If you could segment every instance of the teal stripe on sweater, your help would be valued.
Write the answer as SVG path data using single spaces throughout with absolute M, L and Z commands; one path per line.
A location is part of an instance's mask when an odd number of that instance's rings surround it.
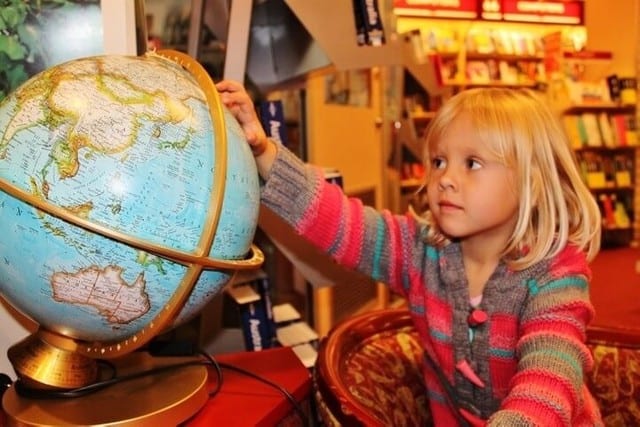
M 417 305 L 412 303 L 411 305 L 410 303 L 410 311 L 417 314 L 424 315 L 425 314 L 425 310 L 424 305 Z
M 539 351 L 532 353 L 530 357 L 539 357 L 541 353 L 545 359 L 550 358 L 561 360 L 571 367 L 576 372 L 578 376 L 582 376 L 583 372 L 583 368 L 579 362 L 575 357 L 570 355 L 566 351 L 553 350 L 549 350 Z
M 552 291 L 560 289 L 568 288 L 577 287 L 583 290 L 587 290 L 588 284 L 584 278 L 573 276 L 575 277 L 567 277 L 560 279 L 551 281 L 546 283 L 542 286 L 539 286 L 538 282 L 532 279 L 527 282 L 527 286 L 532 296 L 538 295 L 537 294 L 542 291 Z
M 438 253 L 435 247 L 428 245 L 426 245 L 425 248 L 425 252 L 428 259 L 433 260 L 437 260 L 438 258 Z
M 376 221 L 376 239 L 373 258 L 373 263 L 372 276 L 377 280 L 382 280 L 381 273 L 381 266 L 382 250 L 384 246 L 385 227 L 385 223 L 382 217 L 379 217 Z
M 500 348 L 489 347 L 489 355 L 495 357 L 505 359 L 511 359 L 514 357 L 515 353 L 514 351 Z
M 430 335 L 435 339 L 441 342 L 450 343 L 452 342 L 452 338 L 451 336 L 433 329 L 430 329 Z
M 583 370 L 582 366 L 575 357 L 571 356 L 567 353 L 562 351 L 554 351 L 553 353 L 560 359 L 567 363 L 568 365 L 572 366 L 572 369 L 580 376 L 582 376 L 583 372 Z

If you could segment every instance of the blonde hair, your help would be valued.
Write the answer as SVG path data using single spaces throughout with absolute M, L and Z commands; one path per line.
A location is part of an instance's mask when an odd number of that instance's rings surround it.
M 503 251 L 503 256 L 513 269 L 524 269 L 546 258 L 552 257 L 568 244 L 573 244 L 585 252 L 589 260 L 593 259 L 600 248 L 601 226 L 601 214 L 595 199 L 583 181 L 578 170 L 574 154 L 558 119 L 540 95 L 530 90 L 495 88 L 483 88 L 463 91 L 453 97 L 444 104 L 430 124 L 426 137 L 425 152 L 425 163 L 429 169 L 428 153 L 448 130 L 448 125 L 462 114 L 468 115 L 479 139 L 495 150 L 495 155 L 516 173 L 516 187 L 519 192 L 519 208 L 516 226 Z M 449 241 L 440 231 L 428 211 L 420 219 L 429 226 L 427 242 L 439 245 Z

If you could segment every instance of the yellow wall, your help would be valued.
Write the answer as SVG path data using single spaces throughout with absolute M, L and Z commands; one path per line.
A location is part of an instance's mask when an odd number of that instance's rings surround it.
M 613 52 L 613 60 L 610 67 L 620 76 L 636 76 L 636 56 L 638 33 L 638 8 L 639 0 L 585 0 L 585 22 L 588 34 L 587 47 L 592 50 L 607 50 Z

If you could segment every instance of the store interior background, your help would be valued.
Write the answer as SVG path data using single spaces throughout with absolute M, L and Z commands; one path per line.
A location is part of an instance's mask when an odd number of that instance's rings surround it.
M 398 90 L 399 66 L 380 63 L 379 53 L 352 56 L 346 60 L 343 52 L 329 52 L 327 65 L 314 67 L 292 79 L 267 81 L 257 90 L 263 98 L 283 98 L 291 135 L 299 138 L 301 154 L 311 163 L 338 169 L 343 177 L 345 191 L 379 208 L 402 205 L 399 179 L 388 165 L 393 152 L 394 124 L 402 107 Z M 339 320 L 359 311 L 393 305 L 394 301 L 384 287 L 339 269 L 295 237 L 267 212 L 262 212 L 260 221 L 267 259 L 265 269 L 271 278 L 275 302 L 292 301 L 322 337 Z M 638 36 L 639 0 L 584 0 L 587 50 L 612 52 L 612 59 L 607 62 L 606 69 L 621 76 L 636 77 L 640 63 Z M 619 322 L 621 313 L 638 317 L 639 309 L 628 305 L 638 300 L 636 262 L 640 260 L 640 251 L 625 248 L 623 257 L 619 248 L 605 250 L 594 265 L 594 295 L 599 300 L 604 312 L 615 311 Z M 286 0 L 291 8 L 312 17 L 306 24 L 318 31 L 318 35 L 338 45 L 355 45 L 352 23 L 339 12 L 344 7 L 350 7 L 350 2 L 331 0 L 312 2 L 308 0 Z M 219 297 L 199 320 L 199 337 L 213 353 L 242 350 L 241 332 L 224 328 L 220 314 L 223 303 Z M 326 76 L 339 71 L 347 71 L 367 77 L 370 90 L 368 102 L 360 106 L 326 103 Z M 33 330 L 34 325 L 6 306 L 0 308 L 0 372 L 12 373 L 12 369 L 6 358 L 6 349 Z M 146 11 L 154 16 L 150 30 L 150 35 L 159 34 L 170 10 L 200 3 L 195 0 L 146 0 Z M 226 53 L 226 60 L 242 62 L 247 56 L 247 51 L 231 51 Z M 224 2 L 204 1 L 205 20 L 212 19 L 209 15 Z M 383 13 L 391 14 L 391 0 L 379 0 Z M 327 16 L 335 16 L 332 25 L 327 25 Z M 631 299 L 622 289 L 636 293 Z M 276 0 L 256 1 L 255 6 Z

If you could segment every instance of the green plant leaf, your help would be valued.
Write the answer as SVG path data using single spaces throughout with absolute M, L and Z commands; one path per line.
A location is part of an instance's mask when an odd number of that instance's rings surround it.
M 11 70 L 8 74 L 9 85 L 12 90 L 16 88 L 24 82 L 29 78 L 29 76 L 25 69 L 24 65 L 19 64 Z
M 25 49 L 19 42 L 15 37 L 7 36 L 0 34 L 0 52 L 4 52 L 11 60 L 21 60 L 25 58 L 27 53 Z
M 8 7 L 4 7 L 0 9 L 0 20 L 4 21 L 7 28 L 14 28 L 22 24 L 26 20 L 27 14 L 27 6 L 22 2 Z

